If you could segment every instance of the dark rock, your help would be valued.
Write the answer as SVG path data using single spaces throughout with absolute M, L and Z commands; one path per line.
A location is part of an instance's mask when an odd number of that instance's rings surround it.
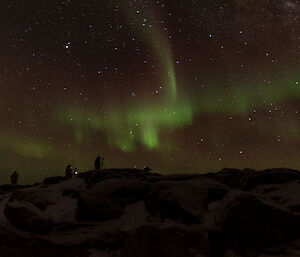
M 78 174 L 79 179 L 80 178 L 84 178 L 88 186 L 89 187 L 90 187 L 99 182 L 110 179 L 118 179 L 116 178 L 125 179 L 146 180 L 146 178 L 150 176 L 154 176 L 156 177 L 161 176 L 161 175 L 142 170 L 136 169 L 105 169 L 100 171 L 94 170 Z
M 288 209 L 293 212 L 300 213 L 300 204 L 296 204 L 296 205 L 289 206 Z
M 287 201 L 288 200 L 283 197 L 279 196 L 271 196 L 270 199 L 274 201 L 275 202 L 276 202 L 281 205 L 286 203 Z
M 277 187 L 268 187 L 270 188 L 265 188 L 263 191 L 264 195 L 265 194 L 275 191 L 279 190 L 279 188 Z
M 224 255 L 224 257 L 246 257 L 245 253 L 244 255 L 241 255 L 230 249 L 226 251 Z
M 23 237 L 4 228 L 0 226 L 0 256 L 3 257 L 54 257 L 52 256 L 59 257 L 71 256 L 74 257 L 86 257 L 90 256 L 87 250 L 83 248 L 74 246 L 70 247 L 71 246 L 61 245 L 55 244 L 48 241 L 37 238 L 32 237 Z
M 62 195 L 65 196 L 69 196 L 74 199 L 78 199 L 81 193 L 81 190 L 76 189 L 72 188 L 66 188 L 62 190 Z
M 153 174 L 146 177 L 145 179 L 150 182 L 167 181 L 183 181 L 188 180 L 195 179 L 203 177 L 203 175 L 199 174 L 174 174 L 162 176 L 162 175 Z
M 220 230 L 219 238 L 215 237 L 215 247 L 224 247 L 224 249 L 232 249 L 238 245 L 248 248 L 258 248 L 277 243 L 298 238 L 300 235 L 300 216 L 287 211 L 279 206 L 272 205 L 268 202 L 254 195 L 242 192 L 237 190 L 229 193 L 223 200 L 221 209 L 217 212 L 216 225 Z
M 110 249 L 117 250 L 121 248 L 126 237 L 127 237 L 126 233 L 119 231 L 106 231 L 99 233 L 96 239 L 94 239 L 91 241 L 85 243 L 90 246 L 92 248 L 96 248 L 101 250 Z
M 112 200 L 102 196 L 98 196 L 86 193 L 84 193 L 78 200 L 78 204 L 76 217 L 78 220 L 93 221 L 104 221 L 112 219 L 118 218 L 123 215 L 125 211 L 120 202 L 116 200 Z
M 97 184 L 93 187 L 82 193 L 81 194 L 78 200 L 77 217 L 79 220 L 94 221 L 102 221 L 117 218 L 123 215 L 125 210 L 124 208 L 126 205 L 134 203 L 139 201 L 143 199 L 148 191 L 151 189 L 150 184 L 145 183 L 137 180 L 121 179 L 109 179 Z
M 252 190 L 259 185 L 270 184 L 282 184 L 297 180 L 300 180 L 300 172 L 294 170 L 281 168 L 273 169 L 269 169 L 262 171 L 256 171 L 248 169 L 241 170 L 235 169 L 231 169 L 225 168 L 219 172 L 213 173 L 205 174 L 206 177 L 213 178 L 219 182 L 229 186 L 233 188 L 240 189 L 246 191 Z
M 254 188 L 258 185 L 267 184 L 282 184 L 290 182 L 297 180 L 300 180 L 300 174 L 298 171 L 289 169 L 279 168 L 277 169 L 270 169 L 262 171 L 256 172 L 252 172 L 247 178 L 242 188 L 244 190 L 250 190 Z
M 28 185 L 26 186 L 22 185 L 6 184 L 4 185 L 0 185 L 0 195 L 10 193 L 14 191 L 19 190 L 21 189 L 31 187 Z
M 143 226 L 134 231 L 128 236 L 126 237 L 122 251 L 122 257 L 132 257 L 134 256 L 143 257 L 206 257 L 210 256 L 210 247 L 207 232 L 201 230 L 196 228 L 180 225 L 175 225 L 165 226 L 152 224 Z
M 4 212 L 5 216 L 11 223 L 17 227 L 28 231 L 40 233 L 45 233 L 51 230 L 52 226 L 52 219 L 35 206 L 29 202 L 23 201 L 16 201 L 12 202 L 8 202 L 5 208 Z
M 44 195 L 41 190 L 37 190 L 33 189 L 34 190 L 29 189 L 31 190 L 22 190 L 14 191 L 10 197 L 9 201 L 11 202 L 16 200 L 19 201 L 25 201 L 29 202 L 37 207 L 41 210 L 44 211 L 47 207 L 47 205 L 51 205 L 54 204 L 53 202 L 48 200 Z
M 213 180 L 205 178 L 190 180 L 180 182 L 166 181 L 157 182 L 145 200 L 147 209 L 153 216 L 157 216 L 174 220 L 179 220 L 184 223 L 189 224 L 202 222 L 203 215 L 208 211 L 208 204 L 211 202 L 220 200 L 225 196 L 229 189 L 225 186 Z
M 249 175 L 257 171 L 255 171 L 247 169 L 245 170 L 233 169 L 225 168 L 219 172 L 215 173 L 210 173 L 203 175 L 206 177 L 214 179 L 221 183 L 233 188 L 236 188 L 241 189 L 245 183 L 245 181 Z
M 84 225 L 72 222 L 62 221 L 60 222 L 55 222 L 53 226 L 55 226 L 55 228 L 59 231 L 71 231 L 83 226 Z
M 61 182 L 66 181 L 66 177 L 58 176 L 54 177 L 45 178 L 43 184 L 48 185 L 56 184 Z

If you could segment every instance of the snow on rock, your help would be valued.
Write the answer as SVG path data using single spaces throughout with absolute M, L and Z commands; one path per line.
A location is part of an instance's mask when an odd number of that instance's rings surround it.
M 208 233 L 200 228 L 169 223 L 167 224 L 151 224 L 142 226 L 131 232 L 125 240 L 122 255 L 124 257 L 130 257 L 134 256 L 143 257 L 183 257 L 206 257 L 210 256 L 210 249 Z
M 53 222 L 50 216 L 47 215 L 35 206 L 29 202 L 23 201 L 15 201 L 7 203 L 6 207 L 4 211 L 5 217 L 15 226 L 25 230 L 40 233 L 45 233 L 50 231 L 52 227 Z
M 48 197 L 45 197 L 45 190 L 41 189 L 43 188 L 38 189 L 38 188 L 33 187 L 25 190 L 19 190 L 15 191 L 11 194 L 10 201 L 16 201 L 14 200 L 21 201 L 25 201 L 29 202 L 37 207 L 42 210 L 44 210 L 46 209 L 48 205 L 54 204 L 55 202 L 48 199 Z
M 126 206 L 124 215 L 120 218 L 119 223 L 120 221 L 120 230 L 123 231 L 129 231 L 137 228 L 145 224 L 147 224 L 150 218 L 150 215 L 146 209 L 143 201 L 139 201 L 139 202 Z
M 44 188 L 44 192 L 43 196 L 50 201 L 55 202 L 55 204 L 49 205 L 44 212 L 52 216 L 55 223 L 62 222 L 74 222 L 76 221 L 75 217 L 77 208 L 77 199 L 82 191 L 84 191 L 86 187 L 84 180 L 75 177 L 75 178 L 53 185 L 47 188 Z
M 87 190 L 81 194 L 78 200 L 77 218 L 80 220 L 93 221 L 102 221 L 119 218 L 125 213 L 125 206 L 129 204 L 134 203 L 143 199 L 145 195 L 150 189 L 150 184 L 136 180 L 124 179 L 109 179 L 102 182 L 98 183 L 90 189 Z

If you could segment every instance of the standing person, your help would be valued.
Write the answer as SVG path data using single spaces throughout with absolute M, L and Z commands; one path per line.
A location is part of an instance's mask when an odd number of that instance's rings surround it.
M 15 170 L 10 177 L 11 179 L 11 184 L 15 184 L 15 186 L 18 182 L 19 175 L 16 170 Z
M 95 161 L 95 168 L 96 170 L 100 170 L 101 166 L 101 162 L 100 164 L 101 160 L 101 158 L 102 157 L 98 156 Z
M 101 166 L 103 170 L 104 167 L 104 158 L 102 156 L 101 161 Z
M 72 177 L 72 167 L 69 163 L 66 167 L 66 174 L 65 174 L 67 179 L 73 178 Z

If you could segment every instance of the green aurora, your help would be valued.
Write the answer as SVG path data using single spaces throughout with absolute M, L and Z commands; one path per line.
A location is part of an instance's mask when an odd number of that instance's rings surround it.
M 65 24 L 70 24 L 57 18 L 57 24 L 45 32 L 27 24 L 23 16 L 17 15 L 15 21 L 17 29 L 10 28 L 15 36 L 11 39 L 8 32 L 3 35 L 5 52 L 0 63 L 2 72 L 0 78 L 0 152 L 2 159 L 0 163 L 1 178 L 5 183 L 13 169 L 19 170 L 24 183 L 41 180 L 46 176 L 64 174 L 64 167 L 68 162 L 82 170 L 92 169 L 94 158 L 99 154 L 105 157 L 106 167 L 142 167 L 146 165 L 161 173 L 185 172 L 204 172 L 220 169 L 225 166 L 260 169 L 272 166 L 300 167 L 298 163 L 300 131 L 299 115 L 300 85 L 299 38 L 296 34 L 299 24 L 298 20 L 290 18 L 295 14 L 290 10 L 281 24 L 271 10 L 267 9 L 268 14 L 258 17 L 259 11 L 248 16 L 242 11 L 237 15 L 219 16 L 220 9 L 214 9 L 202 17 L 200 10 L 211 10 L 212 3 L 198 2 L 203 8 L 190 8 L 191 3 L 174 8 L 173 3 L 162 6 L 155 1 L 148 4 L 123 1 L 122 5 L 103 10 L 89 22 L 83 17 L 91 17 L 98 9 L 90 10 L 90 16 L 81 16 L 80 22 L 70 18 L 74 31 Z M 32 20 L 39 19 L 42 14 L 32 11 Z M 257 26 L 257 18 L 264 26 Z M 23 13 L 21 6 L 16 13 Z

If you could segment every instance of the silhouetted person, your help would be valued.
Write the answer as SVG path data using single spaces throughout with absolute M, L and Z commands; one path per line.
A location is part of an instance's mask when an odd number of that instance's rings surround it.
M 10 177 L 11 179 L 11 184 L 17 184 L 19 176 L 19 175 L 16 170 L 15 170 Z
M 95 168 L 96 170 L 100 170 L 101 166 L 101 158 L 102 157 L 98 156 L 95 161 Z
M 150 170 L 152 169 L 147 166 L 145 166 L 144 169 L 144 171 L 148 171 L 146 172 L 150 171 L 152 171 Z
M 104 168 L 104 158 L 102 156 L 101 161 L 101 167 Z
M 66 167 L 66 178 L 68 179 L 72 178 L 72 167 L 69 163 Z

